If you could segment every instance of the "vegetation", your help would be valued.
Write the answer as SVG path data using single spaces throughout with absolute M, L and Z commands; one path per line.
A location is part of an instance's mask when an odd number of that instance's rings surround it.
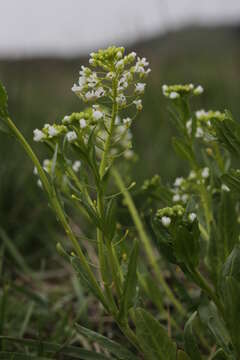
M 239 249 L 238 211 L 239 173 L 230 166 L 236 167 L 239 150 L 239 126 L 229 112 L 192 110 L 189 104 L 203 92 L 202 86 L 186 85 L 163 86 L 163 93 L 170 104 L 170 116 L 175 127 L 174 150 L 186 164 L 181 176 L 165 185 L 166 174 L 163 180 L 157 175 L 136 186 L 134 182 L 142 163 L 141 155 L 136 167 L 131 141 L 130 128 L 133 122 L 138 126 L 135 116 L 142 110 L 141 96 L 146 86 L 143 79 L 148 73 L 146 59 L 136 59 L 136 54 L 124 55 L 124 49 L 115 47 L 92 54 L 90 64 L 102 73 L 83 67 L 79 82 L 72 90 L 85 102 L 94 101 L 94 105 L 62 117 L 62 122 L 34 130 L 34 140 L 46 143 L 49 160 L 41 165 L 33 151 L 8 114 L 6 92 L 1 86 L 1 129 L 17 138 L 35 165 L 35 172 L 59 223 L 64 227 L 66 237 L 55 232 L 56 222 L 47 220 L 49 215 L 44 213 L 38 227 L 42 231 L 34 236 L 41 238 L 51 258 L 38 272 L 34 272 L 34 260 L 28 261 L 11 240 L 11 233 L 1 228 L 2 256 L 7 252 L 17 265 L 14 275 L 2 261 L 3 285 L 1 296 L 1 356 L 5 358 L 57 358 L 102 359 L 107 358 L 132 359 L 136 358 L 157 359 L 193 359 L 197 358 L 238 359 L 240 342 L 238 325 L 239 285 L 238 267 Z M 12 235 L 18 234 L 24 248 L 24 233 L 17 227 Z M 20 294 L 21 307 L 16 312 L 16 294 Z M 55 242 L 62 259 L 52 250 Z M 35 251 L 28 246 L 29 259 Z M 61 274 L 72 280 L 66 282 Z M 42 250 L 38 260 L 44 257 Z M 127 344 L 121 333 L 129 340 Z

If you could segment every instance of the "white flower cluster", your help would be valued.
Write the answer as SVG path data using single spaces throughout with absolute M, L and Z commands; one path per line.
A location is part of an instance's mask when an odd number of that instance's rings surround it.
M 149 62 L 144 58 L 137 57 L 136 53 L 132 51 L 129 55 L 124 55 L 125 50 L 121 47 L 110 47 L 104 50 L 100 50 L 95 53 L 91 53 L 89 62 L 91 66 L 98 68 L 102 71 L 93 71 L 91 68 L 82 66 L 78 83 L 73 85 L 72 91 L 81 98 L 84 102 L 92 101 L 96 101 L 104 97 L 108 98 L 118 104 L 119 108 L 123 108 L 132 104 L 135 104 L 137 111 L 142 110 L 142 105 L 140 97 L 144 92 L 146 84 L 140 80 L 143 79 L 152 71 L 148 68 Z M 127 99 L 134 97 L 136 99 L 131 99 L 131 103 L 127 103 Z
M 206 143 L 214 139 L 215 132 L 212 123 L 213 120 L 217 120 L 221 121 L 225 119 L 225 114 L 220 112 L 221 111 L 206 111 L 202 109 L 203 110 L 200 110 L 196 111 L 195 115 L 196 119 L 196 128 L 195 137 L 203 139 Z M 193 123 L 192 119 L 189 119 L 186 123 L 186 128 L 187 132 L 191 137 L 192 133 L 192 127 L 193 129 L 192 123 Z
M 186 204 L 189 199 L 189 193 L 191 193 L 196 190 L 196 186 L 204 183 L 210 176 L 210 171 L 208 167 L 204 167 L 197 172 L 193 170 L 191 170 L 187 178 L 179 177 L 175 179 L 172 190 L 172 201 L 175 203 L 181 203 Z
M 202 86 L 201 85 L 195 86 L 192 84 L 188 84 L 186 85 L 173 85 L 167 86 L 169 85 L 163 85 L 162 88 L 163 95 L 168 98 L 172 100 L 178 99 L 179 98 L 183 96 L 190 95 L 197 95 L 195 96 L 202 94 L 204 90 Z
M 97 74 L 97 73 L 93 71 L 89 68 L 81 65 L 80 76 L 78 80 L 78 83 L 73 85 L 72 90 L 76 95 L 80 96 L 83 100 L 87 102 L 90 101 L 94 101 L 105 96 L 105 91 L 102 85 L 101 77 L 100 79 Z
M 157 210 L 156 217 L 161 220 L 160 221 L 163 226 L 167 228 L 170 227 L 170 226 L 176 218 L 182 218 L 185 213 L 185 209 L 180 205 L 175 205 L 172 207 L 168 207 L 161 209 Z M 197 215 L 193 212 L 192 212 L 188 214 L 187 218 L 190 223 L 193 223 L 197 217 Z
M 37 142 L 38 142 L 51 139 L 60 135 L 61 134 L 65 133 L 67 130 L 67 129 L 64 125 L 60 125 L 52 124 L 54 125 L 46 124 L 45 124 L 42 130 L 36 129 L 33 132 L 34 135 L 33 140 Z

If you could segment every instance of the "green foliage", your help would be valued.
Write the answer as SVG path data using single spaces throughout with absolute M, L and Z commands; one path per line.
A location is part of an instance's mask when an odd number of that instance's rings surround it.
M 54 329 L 55 341 L 47 342 L 37 338 L 36 331 L 32 340 L 24 336 L 34 308 L 40 306 L 43 315 L 56 297 L 46 299 L 33 290 L 14 283 L 6 277 L 1 295 L 1 324 L 0 333 L 4 335 L 7 324 L 9 288 L 28 298 L 28 305 L 24 314 L 22 326 L 17 332 L 18 337 L 1 337 L 1 355 L 46 357 L 59 355 L 85 359 L 133 359 L 142 358 L 150 360 L 204 359 L 210 356 L 216 359 L 238 360 L 240 353 L 240 338 L 239 311 L 240 307 L 239 236 L 239 170 L 229 170 L 230 163 L 235 164 L 240 147 L 240 127 L 229 112 L 222 113 L 214 110 L 191 110 L 190 101 L 204 91 L 203 86 L 193 84 L 162 86 L 163 94 L 171 102 L 172 112 L 179 136 L 173 139 L 174 152 L 189 165 L 189 175 L 177 177 L 174 183 L 166 185 L 157 175 L 132 192 L 132 184 L 127 189 L 124 183 L 135 184 L 126 170 L 136 158 L 132 149 L 131 125 L 143 107 L 141 98 L 146 87 L 145 80 L 150 71 L 146 58 L 136 57 L 136 53 L 125 54 L 125 48 L 113 46 L 91 54 L 88 67 L 82 66 L 78 82 L 71 88 L 78 98 L 89 105 L 81 111 L 64 116 L 59 123 L 46 124 L 40 129 L 34 129 L 34 140 L 46 146 L 49 156 L 41 165 L 34 151 L 8 115 L 6 90 L 0 85 L 0 117 L 23 148 L 33 163 L 39 186 L 45 191 L 49 204 L 65 234 L 57 245 L 58 252 L 67 263 L 78 299 L 77 309 L 82 302 L 83 294 L 99 304 L 99 318 L 103 318 L 103 311 L 111 320 L 111 328 L 128 341 L 125 345 L 80 325 L 76 326 L 78 338 L 72 324 L 81 319 L 82 309 L 74 313 L 75 320 L 69 319 L 69 311 L 61 304 L 56 305 L 60 319 Z M 1 254 L 7 249 L 21 270 L 37 284 L 39 279 L 31 270 L 3 230 L 1 234 L 4 241 Z M 73 302 L 72 289 L 63 289 L 64 298 L 70 296 Z M 65 345 L 64 341 L 76 343 L 80 340 L 81 346 Z M 83 214 L 84 222 L 78 224 L 78 214 Z M 192 314 L 181 332 L 188 313 Z M 100 352 L 92 351 L 96 342 Z M 217 350 L 212 354 L 213 347 Z
M 192 315 L 187 322 L 184 329 L 184 347 L 189 356 L 193 359 L 200 360 L 202 359 L 196 340 L 195 336 L 193 332 L 193 323 L 197 314 L 196 312 L 192 314 Z
M 76 328 L 79 333 L 86 337 L 90 339 L 91 341 L 96 342 L 101 346 L 108 350 L 111 353 L 118 359 L 123 360 L 136 360 L 137 358 L 136 356 L 122 345 L 115 342 L 89 329 L 88 329 L 76 324 Z
M 135 312 L 135 320 L 137 332 L 137 336 L 139 343 L 142 348 L 145 355 L 147 359 L 152 360 L 164 360 L 162 359 L 171 360 L 176 360 L 176 345 L 168 336 L 165 330 L 153 316 L 143 309 L 139 308 Z

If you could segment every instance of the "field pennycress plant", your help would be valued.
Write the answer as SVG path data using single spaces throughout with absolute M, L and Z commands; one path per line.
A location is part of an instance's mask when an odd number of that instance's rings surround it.
M 229 168 L 232 161 L 236 162 L 240 152 L 240 127 L 229 112 L 192 110 L 190 105 L 193 98 L 203 93 L 202 85 L 162 85 L 163 94 L 171 104 L 170 115 L 180 135 L 173 139 L 173 146 L 177 154 L 189 164 L 189 174 L 176 178 L 173 184 L 166 186 L 158 175 L 144 182 L 142 186 L 136 186 L 135 179 L 126 186 L 127 164 L 136 159 L 133 151 L 131 127 L 132 123 L 143 108 L 142 97 L 146 88 L 146 80 L 150 70 L 148 61 L 144 58 L 137 57 L 136 53 L 125 54 L 125 48 L 113 46 L 91 54 L 88 67 L 81 66 L 79 79 L 71 89 L 85 105 L 80 112 L 65 115 L 58 123 L 44 125 L 43 129 L 35 129 L 33 133 L 35 142 L 41 143 L 48 148 L 49 158 L 44 160 L 42 165 L 30 146 L 9 116 L 6 92 L 2 84 L 0 90 L 0 129 L 15 136 L 32 161 L 38 184 L 47 196 L 49 203 L 71 244 L 71 250 L 63 244 L 57 243 L 57 250 L 72 266 L 85 290 L 93 294 L 106 313 L 110 315 L 128 341 L 124 346 L 76 323 L 75 330 L 108 351 L 112 359 L 182 360 L 193 359 L 227 359 L 238 360 L 240 356 L 240 327 L 239 323 L 240 295 L 240 279 L 239 214 L 240 171 Z M 75 347 L 80 359 L 104 359 L 109 357 Z M 98 258 L 96 264 L 92 264 L 83 243 L 88 240 L 97 250 Z M 76 235 L 73 224 L 75 211 L 81 215 L 87 225 L 81 228 L 81 234 Z M 51 356 L 51 350 L 47 344 L 42 344 L 46 356 Z M 171 276 L 170 284 L 164 275 L 165 269 Z

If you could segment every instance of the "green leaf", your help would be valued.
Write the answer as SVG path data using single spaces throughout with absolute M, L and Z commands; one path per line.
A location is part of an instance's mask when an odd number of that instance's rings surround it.
M 187 354 L 183 351 L 182 350 L 178 350 L 177 356 L 177 360 L 191 360 Z
M 220 237 L 223 250 L 223 254 L 221 258 L 221 263 L 223 263 L 231 252 L 234 246 L 238 242 L 239 226 L 237 219 L 237 215 L 235 211 L 235 201 L 234 201 L 231 193 L 223 191 L 221 195 L 221 201 L 219 209 L 218 228 L 220 232 Z
M 75 324 L 77 332 L 91 340 L 91 341 L 96 342 L 101 346 L 106 349 L 111 353 L 118 359 L 125 360 L 137 360 L 138 358 L 131 352 L 122 345 L 116 342 L 111 340 L 104 336 L 98 333 L 84 327 L 77 324 Z
M 115 233 L 116 227 L 116 203 L 114 199 L 113 198 L 108 201 L 105 211 L 104 230 L 104 231 L 108 240 L 111 242 Z
M 5 133 L 10 133 L 8 126 L 4 123 L 4 121 L 8 116 L 8 108 L 7 104 L 8 98 L 6 90 L 2 83 L 0 81 L 0 131 L 4 132 Z
M 240 246 L 238 243 L 234 248 L 231 253 L 228 257 L 222 268 L 222 275 L 221 273 L 222 279 L 223 279 L 228 276 L 230 276 L 234 278 L 240 283 Z
M 177 264 L 177 260 L 175 254 L 174 255 L 173 243 L 173 239 L 166 228 L 162 225 L 156 217 L 155 216 L 152 220 L 151 224 L 153 229 L 153 240 L 160 254 L 161 254 L 170 262 L 174 264 Z
M 237 355 L 240 356 L 240 320 L 239 322 L 240 316 L 240 284 L 235 278 L 231 276 L 227 276 L 222 282 L 221 293 L 221 298 L 223 302 L 224 306 L 225 322 L 231 336 L 232 342 Z
M 153 302 L 160 312 L 164 309 L 163 300 L 163 295 L 158 285 L 154 279 L 153 278 L 151 274 L 143 275 L 144 274 L 139 274 L 138 279 L 139 277 L 139 282 L 141 286 L 147 295 L 149 299 Z
M 187 265 L 192 269 L 197 267 L 199 261 L 200 251 L 200 245 L 199 240 L 200 232 L 198 226 L 198 222 L 195 220 L 192 225 L 191 230 L 184 225 L 183 223 L 176 227 L 176 234 L 174 244 L 174 252 L 177 259 L 179 263 L 182 263 Z
M 224 349 L 221 349 L 217 350 L 211 359 L 212 360 L 229 360 L 229 358 L 223 350 Z
M 6 118 L 8 115 L 8 110 L 7 106 L 8 98 L 6 90 L 2 83 L 0 81 L 0 118 Z
M 168 336 L 166 331 L 154 317 L 143 309 L 139 307 L 135 312 L 136 332 L 138 341 L 145 355 L 147 360 L 176 360 L 176 345 Z
M 38 351 L 41 350 L 41 353 L 47 353 L 55 355 L 57 353 L 60 355 L 70 356 L 77 359 L 86 360 L 109 360 L 109 358 L 102 354 L 95 353 L 95 352 L 83 349 L 78 346 L 66 346 L 54 343 L 47 342 L 39 340 L 26 339 L 3 336 L 0 338 L 6 342 L 8 341 L 12 343 L 18 343 L 30 348 L 32 348 Z M 16 359 L 25 359 L 24 357 L 20 357 Z M 38 358 L 37 357 L 35 355 L 34 359 Z M 47 359 L 45 358 L 39 358 L 40 359 Z M 22 356 L 26 356 L 23 353 Z M 11 357 L 5 359 L 11 359 Z
M 239 195 L 240 193 L 240 171 L 238 170 L 230 169 L 230 171 L 222 176 L 221 178 L 224 183 L 233 191 Z
M 137 241 L 134 242 L 133 248 L 131 252 L 129 261 L 128 266 L 127 274 L 125 280 L 123 289 L 123 293 L 120 305 L 120 309 L 119 318 L 121 319 L 127 317 L 128 311 L 133 305 L 133 301 L 134 301 L 136 295 L 137 277 L 137 269 L 138 251 L 139 247 Z
M 229 351 L 229 346 L 230 340 L 228 332 L 225 325 L 223 321 L 219 316 L 217 309 L 214 303 L 213 302 L 209 302 L 205 303 L 205 302 L 200 305 L 200 306 L 198 310 L 199 316 L 203 324 L 207 326 L 214 338 L 216 343 L 227 352 Z
M 187 322 L 184 328 L 184 348 L 187 353 L 190 357 L 192 359 L 197 360 L 201 360 L 201 355 L 196 341 L 195 336 L 193 332 L 193 322 L 197 314 L 197 312 L 194 312 Z
M 226 112 L 226 118 L 222 121 L 218 121 L 216 120 L 213 122 L 217 137 L 218 141 L 230 152 L 235 155 L 238 155 L 240 152 L 240 124 L 234 120 L 230 112 Z
M 178 155 L 185 160 L 189 161 L 191 163 L 189 164 L 195 165 L 195 161 L 193 152 L 191 147 L 182 139 L 173 138 L 172 143 L 173 143 L 173 147 L 177 155 Z
M 72 197 L 74 200 L 79 201 L 83 208 L 85 209 L 88 214 L 90 219 L 95 225 L 97 227 L 101 230 L 104 231 L 104 227 L 101 219 L 99 215 L 95 209 L 90 205 L 88 201 L 84 196 L 84 194 L 80 194 L 82 195 L 82 198 L 76 197 L 77 196 L 72 196 Z
M 70 259 L 72 265 L 77 274 L 78 277 L 82 285 L 90 291 L 95 297 L 99 299 L 99 301 L 102 301 L 102 299 L 96 288 L 89 278 L 89 277 L 82 264 L 79 258 L 75 256 L 71 256 Z

